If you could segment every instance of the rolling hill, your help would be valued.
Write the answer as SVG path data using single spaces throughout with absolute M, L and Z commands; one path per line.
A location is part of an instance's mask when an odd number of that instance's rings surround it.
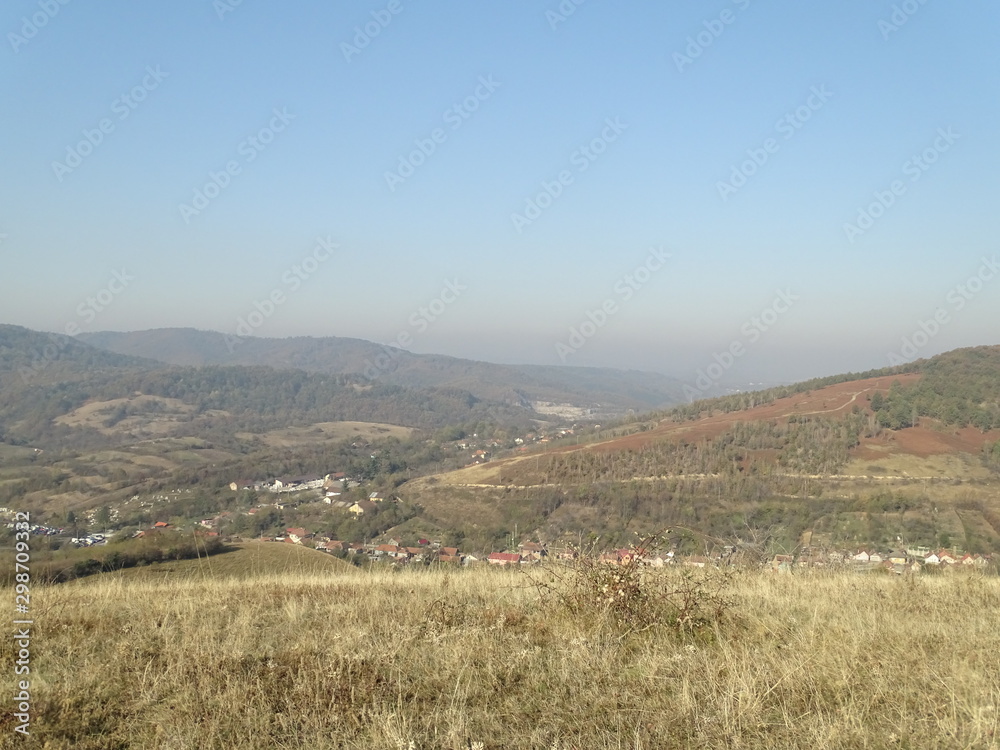
M 421 503 L 430 519 L 463 518 L 466 535 L 484 537 L 515 525 L 532 536 L 554 539 L 590 530 L 621 540 L 667 526 L 683 526 L 719 538 L 766 530 L 791 549 L 807 533 L 831 543 L 892 543 L 904 540 L 930 545 L 956 541 L 969 548 L 1000 549 L 1000 346 L 960 350 L 863 378 L 830 378 L 831 384 L 788 388 L 711 400 L 622 425 L 585 442 L 525 450 L 520 455 L 415 480 L 400 488 Z
M 540 401 L 595 410 L 601 417 L 633 410 L 647 411 L 683 401 L 681 382 L 656 373 L 598 368 L 530 365 L 503 365 L 432 354 L 419 354 L 358 339 L 335 337 L 298 337 L 282 339 L 252 337 L 238 338 L 215 332 L 172 328 L 123 333 L 107 332 L 80 334 L 81 341 L 118 354 L 154 359 L 183 366 L 236 365 L 297 369 L 317 373 L 360 375 L 378 382 L 409 388 L 447 387 L 464 390 L 483 400 L 527 406 Z

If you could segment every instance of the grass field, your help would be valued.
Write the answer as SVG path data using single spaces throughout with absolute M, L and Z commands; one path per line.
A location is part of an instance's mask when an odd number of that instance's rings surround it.
M 93 580 L 102 582 L 109 575 L 137 581 L 150 580 L 257 578 L 263 575 L 310 575 L 344 569 L 348 564 L 327 553 L 293 544 L 270 542 L 245 542 L 232 545 L 232 550 L 202 558 L 155 563 L 151 565 L 130 568 L 97 577 Z
M 666 610 L 653 608 L 622 622 L 597 603 L 569 610 L 558 596 L 572 580 L 548 581 L 543 571 L 453 570 L 360 570 L 341 565 L 317 572 L 268 572 L 262 558 L 279 544 L 214 558 L 214 577 L 177 572 L 166 582 L 150 570 L 33 589 L 32 739 L 14 736 L 11 711 L 0 713 L 0 742 L 5 746 L 77 750 L 117 748 L 757 748 L 992 748 L 1000 745 L 1000 578 L 977 575 L 897 577 L 843 573 L 779 575 L 739 572 L 725 584 L 712 575 L 702 590 L 726 597 L 722 613 L 700 629 L 681 630 Z M 685 585 L 680 570 L 645 573 L 640 586 L 650 597 Z M 248 576 L 223 574 L 224 558 L 241 554 L 261 568 Z M 12 664 L 12 640 L 3 638 L 0 659 Z

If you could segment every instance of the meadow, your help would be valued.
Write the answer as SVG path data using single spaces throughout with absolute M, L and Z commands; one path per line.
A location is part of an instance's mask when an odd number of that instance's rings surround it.
M 0 746 L 68 750 L 123 748 L 414 748 L 995 748 L 1000 744 L 1000 581 L 996 575 L 968 574 L 898 576 L 825 571 L 803 572 L 643 570 L 626 580 L 618 571 L 460 569 L 285 565 L 280 572 L 232 575 L 221 569 L 223 554 L 212 569 L 197 561 L 173 562 L 173 575 L 157 574 L 157 566 L 33 588 L 32 719 L 30 739 L 15 735 L 10 711 L 0 714 Z M 3 639 L 1 659 L 13 663 L 12 640 Z M 13 691 L 12 669 L 5 689 Z

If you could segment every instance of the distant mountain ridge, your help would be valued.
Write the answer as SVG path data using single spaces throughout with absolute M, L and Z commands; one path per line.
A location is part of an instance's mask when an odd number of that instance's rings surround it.
M 623 413 L 629 410 L 650 410 L 683 402 L 682 382 L 658 373 L 600 368 L 530 365 L 505 365 L 433 354 L 418 354 L 360 339 L 337 337 L 295 337 L 291 338 L 235 337 L 216 332 L 184 328 L 166 328 L 132 332 L 100 332 L 81 334 L 78 339 L 97 348 L 127 356 L 153 359 L 173 365 L 191 366 L 224 365 L 267 366 L 279 369 L 300 369 L 308 372 L 360 375 L 379 382 L 410 388 L 443 387 L 465 390 L 482 399 L 526 406 L 538 401 L 569 404 L 606 413 Z

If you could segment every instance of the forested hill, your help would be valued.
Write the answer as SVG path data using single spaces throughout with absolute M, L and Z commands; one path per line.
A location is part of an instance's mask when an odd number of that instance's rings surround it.
M 69 336 L 38 332 L 18 326 L 0 324 L 0 387 L 9 388 L 16 383 L 37 385 L 89 378 L 96 374 L 103 373 L 146 370 L 162 368 L 162 363 L 153 360 L 106 351 L 89 345 Z
M 883 426 L 895 429 L 908 427 L 921 417 L 933 418 L 946 425 L 971 426 L 984 432 L 1000 427 L 1000 345 L 955 350 L 911 365 L 921 376 L 915 383 L 906 387 L 894 385 L 885 397 L 873 396 L 871 406 Z
M 81 334 L 80 339 L 92 345 L 121 354 L 153 358 L 174 365 L 242 365 L 300 369 L 310 372 L 363 375 L 383 383 L 411 388 L 443 386 L 464 390 L 481 399 L 526 405 L 534 401 L 566 403 L 585 408 L 596 408 L 605 413 L 651 410 L 683 401 L 682 384 L 675 379 L 656 373 L 599 368 L 554 366 L 504 365 L 431 354 L 419 354 L 358 339 L 335 337 L 297 337 L 284 339 L 228 336 L 217 332 L 171 328 L 124 333 L 108 332 Z
M 171 399 L 192 408 L 186 411 L 188 421 L 208 414 L 236 429 L 255 430 L 326 421 L 353 421 L 380 422 L 423 428 L 482 422 L 529 427 L 531 418 L 540 416 L 527 407 L 484 400 L 458 388 L 406 388 L 353 375 L 335 375 L 247 366 L 178 367 L 103 351 L 64 336 L 36 332 L 14 326 L 0 326 L 0 441 L 48 445 L 73 445 L 85 430 L 56 423 L 59 418 L 88 403 L 130 399 L 139 394 Z M 88 435 L 87 442 L 94 445 L 99 436 Z

